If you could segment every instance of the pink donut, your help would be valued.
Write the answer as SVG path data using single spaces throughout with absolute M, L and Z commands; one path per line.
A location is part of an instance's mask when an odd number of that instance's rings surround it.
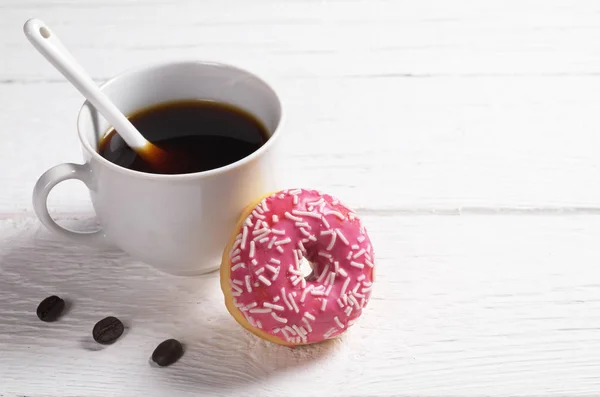
M 310 344 L 337 337 L 357 321 L 370 299 L 374 275 L 374 253 L 369 237 L 359 218 L 349 209 L 332 196 L 314 190 L 296 189 L 282 191 L 260 199 L 245 210 L 225 251 L 221 268 L 221 284 L 228 310 L 240 324 L 263 339 L 286 345 Z M 313 270 L 310 276 L 305 277 L 300 270 L 303 260 L 308 260 Z

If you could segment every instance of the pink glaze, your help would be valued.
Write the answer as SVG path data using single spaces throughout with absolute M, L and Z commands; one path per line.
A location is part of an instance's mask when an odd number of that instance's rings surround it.
M 373 280 L 374 254 L 367 232 L 356 215 L 332 196 L 313 190 L 296 189 L 279 192 L 263 200 L 248 217 L 236 238 L 230 254 L 231 264 L 231 276 L 230 283 L 235 305 L 252 325 L 289 343 L 312 343 L 336 337 L 342 333 L 356 321 L 369 301 Z M 302 256 L 312 263 L 314 277 L 308 281 L 300 274 L 299 265 Z

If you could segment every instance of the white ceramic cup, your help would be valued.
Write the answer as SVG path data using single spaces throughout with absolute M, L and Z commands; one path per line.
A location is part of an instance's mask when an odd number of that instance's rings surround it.
M 41 222 L 52 231 L 83 243 L 95 243 L 106 239 L 133 257 L 168 273 L 184 275 L 202 274 L 218 268 L 223 250 L 237 220 L 245 206 L 263 194 L 279 189 L 275 145 L 282 121 L 282 108 L 279 98 L 270 86 L 251 73 L 228 65 L 192 61 L 160 64 L 125 72 L 104 83 L 101 88 L 125 115 L 150 106 L 175 100 L 204 99 L 228 103 L 250 112 L 264 124 L 270 136 L 266 143 L 251 155 L 224 167 L 192 174 L 168 175 L 144 173 L 124 168 L 108 161 L 97 153 L 98 142 L 110 129 L 108 122 L 86 101 L 81 109 L 77 124 L 85 161 L 83 165 L 67 163 L 52 167 L 40 177 L 34 189 L 33 200 L 34 209 Z M 67 179 L 79 179 L 88 187 L 101 230 L 89 233 L 71 231 L 57 224 L 48 212 L 47 197 L 54 186 Z

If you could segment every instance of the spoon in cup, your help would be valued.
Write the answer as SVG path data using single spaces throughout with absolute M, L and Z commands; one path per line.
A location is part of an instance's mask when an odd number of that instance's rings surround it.
M 112 126 L 123 139 L 127 145 L 133 149 L 145 162 L 158 172 L 172 173 L 172 167 L 183 160 L 174 154 L 169 153 L 150 142 L 137 130 L 129 120 L 99 88 L 82 67 L 62 44 L 58 37 L 48 27 L 43 21 L 34 18 L 27 21 L 24 26 L 24 33 L 33 46 L 98 110 Z

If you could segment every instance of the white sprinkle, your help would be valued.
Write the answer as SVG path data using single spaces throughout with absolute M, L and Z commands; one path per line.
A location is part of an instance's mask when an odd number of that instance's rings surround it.
M 309 237 L 310 237 L 310 233 L 305 229 L 301 227 L 300 230 L 300 231 L 304 236 Z
M 272 309 L 268 308 L 254 308 L 249 310 L 250 313 L 268 313 L 272 312 Z
M 302 332 L 302 331 L 297 325 L 293 324 L 292 327 L 297 334 L 300 335 L 305 335 Z
M 286 295 L 285 288 L 282 287 L 281 290 L 281 294 L 282 298 L 289 310 L 292 310 L 293 308 L 288 300 Z
M 353 259 L 356 259 L 365 254 L 365 250 L 364 249 L 360 249 L 355 255 L 354 253 Z
M 230 262 L 235 263 L 241 260 L 241 256 L 239 255 L 237 255 L 230 260 L 232 261 Z
M 358 243 L 362 243 L 366 238 L 365 236 L 361 235 L 357 238 Z
M 353 252 L 351 251 L 349 251 L 347 256 L 346 258 L 347 260 L 351 259 L 351 258 L 353 254 Z
M 291 195 L 296 195 L 301 193 L 303 191 L 300 189 L 295 189 L 288 192 Z
M 258 276 L 258 279 L 264 283 L 265 285 L 269 286 L 271 285 L 271 281 L 264 276 L 262 274 Z
M 269 239 L 269 237 L 266 237 L 262 238 L 260 241 L 259 239 L 259 243 L 264 243 L 268 241 Z
M 342 288 L 340 292 L 340 295 L 344 295 L 349 284 L 350 280 L 349 276 L 348 278 L 346 278 L 343 284 Z
M 291 273 L 298 276 L 302 276 L 303 274 L 302 272 L 296 269 L 291 265 L 290 265 L 288 269 Z
M 254 241 L 258 241 L 257 240 L 261 241 L 266 238 L 266 240 L 268 240 L 267 235 L 270 234 L 270 230 L 267 230 L 263 232 L 265 233 L 260 234 L 253 238 Z
M 303 291 L 301 295 L 300 301 L 302 304 L 305 300 L 306 296 L 311 289 L 312 291 L 313 286 L 312 284 L 303 290 Z
M 277 321 L 283 323 L 287 323 L 287 319 L 285 318 L 279 317 L 275 312 L 271 312 L 272 317 Z
M 335 199 L 333 199 L 331 203 L 332 205 L 336 205 L 340 203 L 339 200 Z
M 264 307 L 279 311 L 283 311 L 284 309 L 284 307 L 280 305 L 273 304 L 269 302 L 264 302 L 263 305 Z
M 337 302 L 341 309 L 342 307 L 343 309 L 344 305 L 339 297 L 337 300 Z
M 302 318 L 302 321 L 305 323 L 307 330 L 308 328 L 308 332 L 312 332 L 312 328 L 310 324 L 306 318 Z
M 267 218 L 263 215 L 257 212 L 256 209 L 252 212 L 252 216 L 253 215 L 258 218 L 262 220 L 262 219 L 266 219 Z M 258 210 L 261 207 L 257 207 Z
M 325 295 L 328 296 L 329 296 L 330 291 L 331 293 L 332 285 L 329 285 L 325 291 Z
M 250 322 L 252 326 L 256 326 L 256 322 L 255 322 L 254 318 L 249 315 L 248 316 L 245 312 L 244 314 L 248 320 Z
M 278 252 L 283 254 L 284 252 L 283 248 L 281 246 L 277 246 L 276 248 Z
M 309 202 L 308 201 L 307 205 L 312 206 L 316 206 L 324 202 L 324 201 L 323 197 L 320 197 L 317 201 Z
M 279 260 L 274 258 L 270 258 L 269 262 L 276 264 L 280 264 L 282 262 Z
M 332 262 L 334 263 L 334 271 L 337 272 L 339 271 L 339 262 L 337 261 Z
M 306 282 L 305 278 L 301 278 L 301 288 L 304 288 L 302 289 L 306 288 Z
M 297 286 L 303 278 L 301 277 L 296 277 L 293 281 L 292 279 L 292 284 L 293 286 Z
M 246 268 L 245 264 L 243 262 L 239 262 L 241 263 L 238 263 L 231 268 L 231 270 L 232 272 L 237 270 L 238 268 L 243 267 L 241 268 Z
M 365 279 L 366 277 L 366 275 L 365 274 L 361 274 L 361 275 L 357 277 L 357 281 L 361 281 Z
M 310 229 L 311 229 L 310 225 L 306 222 L 297 222 L 296 221 L 295 226 L 300 227 L 306 227 Z
M 239 244 L 240 246 L 241 238 L 241 234 L 239 234 L 239 239 L 235 238 L 237 239 L 235 240 L 231 250 L 230 257 L 236 255 L 236 249 L 237 251 Z
M 369 300 L 365 300 L 365 298 L 361 298 L 361 300 L 360 304 L 361 308 L 364 308 L 365 306 L 368 301 Z
M 364 294 L 356 292 L 352 292 L 353 295 L 357 298 L 364 298 L 365 296 Z
M 335 231 L 339 237 L 344 243 L 344 244 L 349 245 L 349 241 L 347 239 L 342 233 L 339 229 L 335 229 Z
M 241 288 L 234 283 L 232 282 L 234 281 L 230 280 L 230 284 L 232 288 L 235 292 L 241 293 L 244 291 Z
M 255 254 L 255 241 L 251 241 L 250 243 L 249 258 L 253 258 Z
M 327 285 L 327 284 L 332 285 L 333 285 L 336 275 L 336 273 L 334 272 L 330 272 L 324 284 Z
M 241 293 L 236 291 L 232 291 L 231 295 L 234 297 L 238 297 L 241 296 Z
M 295 216 L 286 211 L 284 214 L 285 217 L 296 222 L 302 222 L 303 220 L 304 219 Z
M 321 236 L 326 235 L 332 234 L 335 232 L 332 230 L 324 230 L 326 231 L 321 231 L 320 234 Z
M 340 328 L 344 328 L 344 326 L 339 319 L 337 315 L 336 317 L 335 315 L 334 320 L 336 323 Z
M 255 206 L 255 211 L 259 212 L 260 214 L 264 214 L 264 210 L 263 209 L 260 205 L 260 203 L 256 208 Z
M 317 241 L 316 237 L 312 235 L 308 237 L 308 239 L 313 241 Z
M 356 219 L 356 217 L 357 217 L 355 213 L 351 212 L 349 212 L 348 215 L 349 219 L 352 220 Z
M 248 235 L 248 228 L 249 227 L 245 226 L 243 228 L 241 244 L 241 249 L 244 250 L 245 250 L 247 237 Z
M 353 309 L 351 306 L 347 306 L 349 307 L 346 307 L 345 312 L 346 316 L 350 316 L 351 313 Z
M 238 285 L 243 285 L 243 282 L 240 280 L 234 279 L 236 280 L 233 280 L 234 283 Z
M 327 299 L 323 298 L 322 297 L 321 311 L 324 312 L 326 308 L 327 303 Z
M 251 263 L 256 266 L 258 263 L 259 262 L 255 259 L 252 259 Z
M 292 210 L 292 214 L 300 216 L 307 216 L 319 219 L 321 219 L 321 214 L 320 214 L 313 212 L 296 210 Z
M 330 224 L 329 223 L 324 216 L 320 218 L 322 219 L 321 220 L 326 228 L 328 229 L 330 228 Z
M 353 295 L 349 295 L 348 298 L 349 301 L 351 302 L 353 306 L 359 307 L 359 303 Z
M 324 296 L 324 291 L 322 290 L 318 290 L 314 289 L 310 291 L 311 295 L 316 296 Z
M 335 329 L 337 328 L 333 327 L 329 329 L 324 335 L 325 338 L 330 338 L 332 334 L 337 330 Z
M 324 215 L 333 215 L 337 217 L 341 220 L 345 220 L 345 217 L 340 212 L 336 211 L 326 211 L 325 210 Z
M 351 261 L 350 264 L 352 266 L 362 269 L 364 268 L 364 264 L 355 262 L 356 261 Z
M 370 255 L 367 253 L 365 253 L 365 257 L 369 260 L 372 261 L 372 259 L 371 255 Z
M 312 313 L 306 312 L 304 313 L 304 317 L 305 317 L 313 321 L 317 320 L 316 319 L 316 317 L 311 314 Z
M 318 254 L 318 256 L 321 256 L 326 258 L 330 260 L 332 260 L 332 255 L 328 253 L 323 251 L 319 251 Z
M 281 194 L 278 196 L 280 199 L 284 199 L 285 198 L 285 194 Z
M 298 313 L 299 313 L 299 309 L 291 293 L 288 294 L 288 295 L 290 302 L 291 302 L 295 312 Z
M 361 247 L 357 244 L 354 244 L 350 247 L 354 250 L 357 250 Z
M 296 330 L 288 325 L 283 328 L 287 330 L 287 331 L 293 335 L 297 335 L 297 334 Z
M 257 269 L 255 272 L 256 275 L 258 275 L 264 272 L 264 267 L 260 267 L 262 268 Z
M 348 277 L 348 275 L 346 271 L 342 268 L 339 268 L 338 273 L 344 277 Z
M 276 302 L 277 302 L 281 299 L 280 298 L 279 296 L 275 296 L 274 298 L 273 296 L 273 301 Z
M 261 203 L 264 210 L 265 211 L 269 211 L 269 208 L 267 206 L 266 199 L 265 197 L 262 201 L 262 203 Z
M 271 331 L 274 333 L 278 333 L 281 332 L 281 328 L 275 328 Z
M 287 244 L 291 242 L 291 239 L 288 237 L 282 240 L 276 241 L 275 244 L 277 246 Z
M 256 322 L 256 326 L 261 329 L 262 329 L 262 324 L 261 322 L 257 320 Z
M 293 198 L 293 204 L 296 205 L 298 204 L 298 196 L 294 195 Z
M 249 293 L 253 291 L 252 290 L 250 279 L 250 276 L 248 275 L 246 275 L 245 278 L 246 288 Z
M 374 266 L 374 265 L 369 259 L 365 259 L 365 263 L 370 267 L 373 268 Z
M 341 296 L 343 301 L 346 306 L 348 303 L 348 298 L 346 294 L 342 295 Z
M 281 235 L 285 235 L 285 231 L 283 230 L 275 229 L 271 229 L 272 233 L 274 234 Z
M 261 221 L 259 220 L 257 220 L 256 224 L 254 226 L 253 231 L 256 231 L 261 228 Z
M 277 236 L 273 236 L 271 240 L 268 245 L 268 249 L 270 249 L 274 246 L 273 245 L 277 239 Z
M 366 281 L 362 283 L 364 284 L 363 285 L 367 287 L 372 285 L 372 282 Z
M 266 228 L 262 228 L 260 229 L 256 229 L 252 231 L 252 235 L 254 236 L 264 233 L 268 230 L 270 229 Z
M 329 251 L 333 248 L 336 241 L 336 238 L 337 234 L 333 233 L 332 232 L 332 236 L 329 244 L 326 248 L 327 251 Z
M 324 269 L 319 276 L 317 280 L 317 283 L 321 283 L 324 279 L 327 273 L 329 268 L 329 264 L 327 264 Z
M 231 253 L 230 257 L 234 257 L 240 254 L 241 252 L 241 251 L 239 248 L 237 249 L 233 252 Z
M 261 284 L 257 281 L 258 282 L 254 282 L 253 285 L 255 287 L 259 287 L 260 285 Z
M 298 243 L 297 244 L 302 253 L 307 251 L 306 250 L 306 249 L 303 244 L 302 241 L 298 241 Z
M 364 293 L 368 292 L 372 290 L 372 286 L 367 287 L 362 288 L 362 290 L 360 290 Z
M 279 221 L 279 217 L 277 215 L 273 214 L 272 217 L 272 221 L 273 223 L 277 223 Z
M 277 268 L 272 277 L 271 280 L 274 281 L 276 280 L 279 274 L 279 268 Z
M 357 283 L 352 290 L 352 293 L 356 293 L 358 290 L 360 286 L 360 283 Z
M 252 221 L 251 220 L 252 215 L 251 217 L 251 215 L 246 218 L 245 223 L 248 227 L 252 227 L 253 225 Z

